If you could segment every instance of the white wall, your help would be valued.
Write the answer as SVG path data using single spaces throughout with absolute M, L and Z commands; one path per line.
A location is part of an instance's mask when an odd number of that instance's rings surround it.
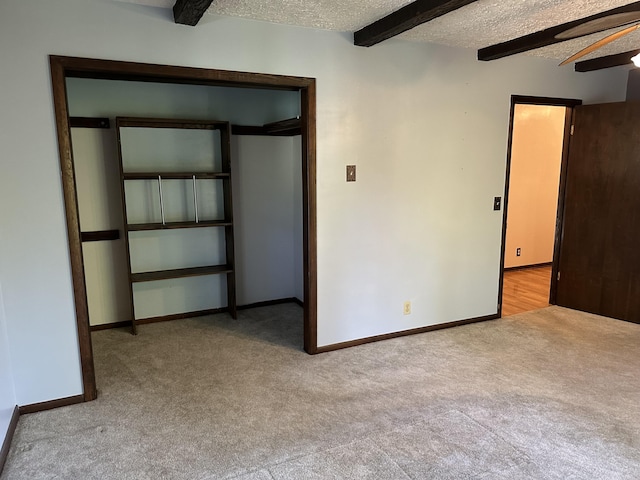
M 232 144 L 232 165 L 234 221 L 236 256 L 236 278 L 238 290 L 238 304 L 243 305 L 270 300 L 297 297 L 303 289 L 301 271 L 302 239 L 300 234 L 302 223 L 301 215 L 302 195 L 301 150 L 294 151 L 295 137 L 234 136 Z
M 299 92 L 258 89 L 167 84 L 162 83 L 138 82 L 69 78 L 67 82 L 70 116 L 99 116 L 103 117 L 130 116 L 208 119 L 228 121 L 235 124 L 246 125 L 260 125 L 294 117 L 300 114 Z
M 3 443 L 17 402 L 16 401 L 12 371 L 9 353 L 9 345 L 7 337 L 3 298 L 2 293 L 2 287 L 0 284 L 0 447 Z
M 318 341 L 320 346 L 394 331 L 496 313 L 502 214 L 492 210 L 493 197 L 503 195 L 510 94 L 582 98 L 588 103 L 624 100 L 627 74 L 624 68 L 581 74 L 556 66 L 557 62 L 522 55 L 492 62 L 477 62 L 475 51 L 394 40 L 369 48 L 353 47 L 351 35 L 282 26 L 239 19 L 208 16 L 195 28 L 172 24 L 171 11 L 97 0 L 6 0 L 0 3 L 0 57 L 2 85 L 0 92 L 0 156 L 4 165 L 0 179 L 0 224 L 8 233 L 0 269 L 19 405 L 81 393 L 81 384 L 72 292 L 47 54 L 53 54 L 317 77 Z M 358 182 L 345 183 L 345 164 L 358 165 Z M 413 301 L 413 315 L 402 316 L 403 300 Z
M 505 253 L 505 268 L 549 263 L 553 260 L 556 220 L 565 123 L 566 107 L 519 104 L 515 106 L 513 131 Z M 519 248 L 521 255 L 516 255 Z
M 126 247 L 122 234 L 123 226 L 120 193 L 120 177 L 117 162 L 117 143 L 114 125 L 110 129 L 78 128 L 71 128 L 71 137 L 73 150 L 79 212 L 80 230 L 84 232 L 115 229 L 121 232 L 120 239 L 111 241 L 85 242 L 82 245 L 90 325 L 98 325 L 128 320 L 130 316 Z

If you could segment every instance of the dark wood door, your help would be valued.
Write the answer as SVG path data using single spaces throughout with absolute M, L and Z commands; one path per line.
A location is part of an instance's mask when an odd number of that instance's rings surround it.
M 558 305 L 629 321 L 640 323 L 640 102 L 578 106 L 575 110 L 574 133 L 570 142 L 563 229 L 559 265 L 559 276 L 556 301 Z

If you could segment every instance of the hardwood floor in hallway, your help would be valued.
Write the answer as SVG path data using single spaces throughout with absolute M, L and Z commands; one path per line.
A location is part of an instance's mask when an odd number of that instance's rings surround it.
M 548 305 L 551 277 L 551 265 L 548 266 L 535 267 L 512 270 L 508 270 L 504 272 L 504 279 L 502 301 L 502 317 L 550 306 Z

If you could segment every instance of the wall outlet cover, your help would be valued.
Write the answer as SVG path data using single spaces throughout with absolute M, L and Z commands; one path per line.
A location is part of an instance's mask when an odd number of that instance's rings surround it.
M 405 301 L 403 305 L 403 313 L 404 315 L 408 315 L 411 314 L 411 302 L 409 301 Z

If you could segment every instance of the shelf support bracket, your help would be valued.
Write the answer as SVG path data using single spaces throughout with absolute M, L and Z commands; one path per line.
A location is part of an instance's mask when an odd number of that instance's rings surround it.
M 165 215 L 163 198 L 162 183 L 162 179 L 161 175 L 158 175 L 158 179 L 159 197 L 161 213 L 162 225 L 166 225 L 165 219 Z
M 195 223 L 199 223 L 198 209 L 197 196 L 196 175 L 194 174 L 192 178 L 193 178 L 193 195 L 194 205 L 195 219 Z

